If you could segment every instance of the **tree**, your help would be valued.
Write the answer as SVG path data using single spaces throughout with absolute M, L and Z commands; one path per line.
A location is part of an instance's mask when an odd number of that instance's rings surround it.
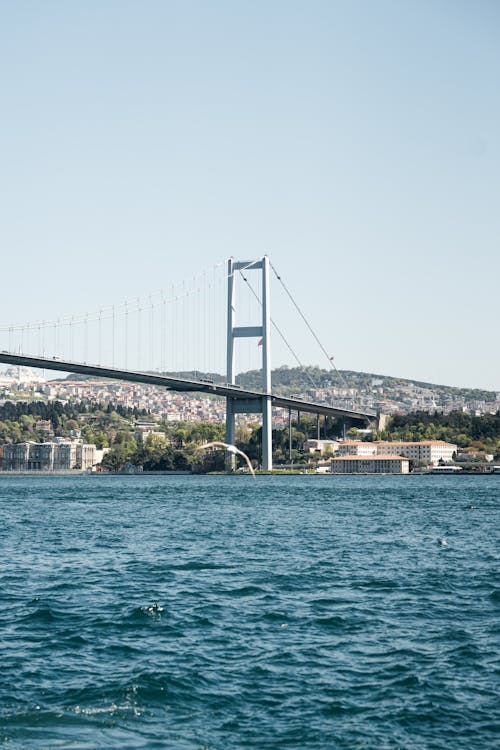
M 149 434 L 142 446 L 142 452 L 144 457 L 142 466 L 150 465 L 150 470 L 159 465 L 169 449 L 169 444 L 166 437 L 164 436 Z

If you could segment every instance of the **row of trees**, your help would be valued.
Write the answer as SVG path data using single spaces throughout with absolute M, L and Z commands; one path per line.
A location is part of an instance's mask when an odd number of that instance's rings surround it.
M 496 454 L 500 454 L 500 413 L 475 416 L 459 411 L 452 412 L 448 414 L 418 411 L 407 415 L 394 416 L 391 420 L 388 429 L 380 433 L 378 437 L 385 440 L 401 440 L 408 441 L 431 440 L 443 440 L 456 444 L 461 448 L 472 447 L 478 449 L 488 450 Z
M 65 416 L 76 419 L 79 415 L 88 414 L 108 414 L 115 412 L 124 418 L 146 416 L 150 413 L 146 410 L 129 407 L 118 404 L 98 402 L 89 400 L 73 401 L 64 403 L 57 400 L 45 402 L 41 401 L 32 401 L 28 402 L 20 401 L 15 402 L 7 401 L 0 406 L 0 420 L 17 420 L 24 415 L 32 416 L 46 420 L 56 419 L 61 416 Z

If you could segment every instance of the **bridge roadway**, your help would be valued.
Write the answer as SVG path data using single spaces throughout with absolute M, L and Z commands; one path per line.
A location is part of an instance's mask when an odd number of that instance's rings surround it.
M 160 386 L 171 390 L 183 392 L 200 392 L 235 399 L 236 407 L 235 411 L 253 411 L 251 406 L 264 396 L 263 392 L 247 390 L 235 385 L 221 384 L 206 380 L 192 380 L 157 374 L 112 368 L 52 358 L 20 354 L 15 354 L 2 351 L 0 355 L 0 363 L 86 375 L 108 379 Z M 271 394 L 272 406 L 281 408 L 333 417 L 343 417 L 366 423 L 376 419 L 377 415 L 373 412 L 364 412 L 342 409 L 312 402 Z M 241 402 L 241 409 L 236 406 Z

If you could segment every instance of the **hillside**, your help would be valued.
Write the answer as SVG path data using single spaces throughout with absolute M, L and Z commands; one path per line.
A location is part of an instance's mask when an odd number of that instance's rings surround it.
M 415 388 L 432 392 L 440 396 L 451 396 L 455 398 L 462 398 L 468 401 L 473 400 L 495 402 L 497 395 L 495 391 L 455 387 L 371 373 L 359 372 L 347 370 L 340 371 L 341 377 L 335 372 L 311 366 L 305 368 L 282 366 L 272 371 L 272 377 L 273 389 L 285 395 L 292 393 L 308 391 L 312 388 L 325 389 L 337 388 L 341 389 L 350 388 L 355 389 L 362 394 L 369 393 L 378 388 L 390 391 L 398 391 L 402 388 Z M 262 373 L 257 369 L 238 374 L 236 380 L 237 384 L 249 389 L 260 390 L 262 385 Z M 217 382 L 222 382 L 226 379 L 217 373 L 183 372 L 167 373 L 171 375 L 187 378 L 207 378 Z

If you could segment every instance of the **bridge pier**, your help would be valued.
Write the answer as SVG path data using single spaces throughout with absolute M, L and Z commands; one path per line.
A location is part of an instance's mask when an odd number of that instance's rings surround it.
M 227 397 L 226 400 L 226 421 L 225 442 L 229 445 L 235 445 L 235 422 L 234 399 Z M 235 471 L 236 457 L 234 453 L 227 451 L 225 458 L 225 470 L 231 472 Z
M 269 471 L 273 469 L 272 457 L 272 404 L 270 396 L 264 396 L 262 400 L 262 413 L 263 417 L 262 426 L 262 470 Z

